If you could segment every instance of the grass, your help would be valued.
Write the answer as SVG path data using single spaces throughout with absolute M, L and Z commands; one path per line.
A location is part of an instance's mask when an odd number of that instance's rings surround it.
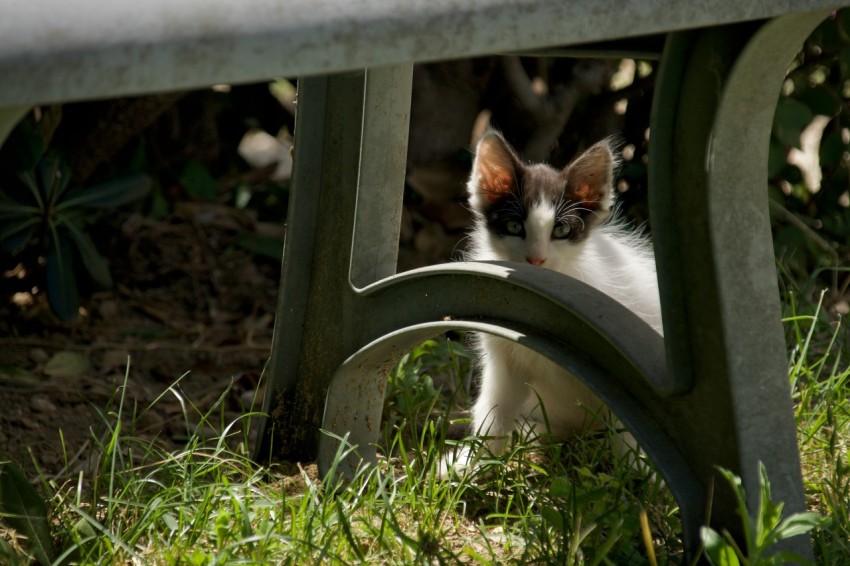
M 849 345 L 847 330 L 838 323 L 831 323 L 822 306 L 823 296 L 816 306 L 799 308 L 794 300 L 789 301 L 790 316 L 785 319 L 791 346 L 789 375 L 792 388 L 805 487 L 809 507 L 819 512 L 829 520 L 828 525 L 814 531 L 813 537 L 818 563 L 839 565 L 847 563 L 850 556 L 850 461 L 848 457 L 848 443 L 850 437 L 850 374 L 845 349 Z
M 122 388 L 102 414 L 105 433 L 93 439 L 93 472 L 62 483 L 42 479 L 38 489 L 46 495 L 51 540 L 40 555 L 34 542 L 26 540 L 27 526 L 0 529 L 0 562 L 11 564 L 41 563 L 206 565 L 217 564 L 443 564 L 464 563 L 651 564 L 682 563 L 682 549 L 676 505 L 665 488 L 649 470 L 638 471 L 617 461 L 603 435 L 578 437 L 568 444 L 535 445 L 519 437 L 505 457 L 485 457 L 477 468 L 450 480 L 440 480 L 435 473 L 444 450 L 479 442 L 474 438 L 450 438 L 466 422 L 453 408 L 464 401 L 461 381 L 469 376 L 470 356 L 458 341 L 429 341 L 410 353 L 391 375 L 379 464 L 362 469 L 348 485 L 317 477 L 315 464 L 258 466 L 249 459 L 248 439 L 251 414 L 231 423 L 222 422 L 220 406 L 204 412 L 184 400 L 175 386 L 163 394 L 176 395 L 184 405 L 189 443 L 177 453 L 133 436 L 131 424 L 145 412 L 127 406 Z M 799 305 L 792 299 L 787 302 L 786 325 L 790 347 L 789 378 L 793 391 L 809 508 L 828 518 L 813 533 L 818 564 L 846 564 L 850 553 L 850 468 L 847 455 L 849 372 L 844 356 L 847 334 L 816 305 Z M 7 527 L 20 524 L 8 509 L 4 510 Z M 203 435 L 212 425 L 221 432 L 210 439 Z

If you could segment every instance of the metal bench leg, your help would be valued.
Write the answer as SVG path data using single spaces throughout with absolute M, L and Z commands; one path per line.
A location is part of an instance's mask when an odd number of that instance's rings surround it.
M 362 320 L 367 314 L 351 283 L 364 285 L 395 272 L 406 156 L 412 74 L 412 63 L 384 68 L 299 80 L 293 183 L 284 249 L 281 285 L 264 405 L 268 417 L 263 424 L 255 456 L 262 461 L 273 454 L 279 458 L 305 460 L 315 458 L 328 385 L 335 370 L 361 345 Z M 357 249 L 353 251 L 355 221 L 358 225 Z M 358 198 L 357 185 L 367 186 Z
M 263 424 L 256 455 L 261 462 L 273 455 L 285 459 L 307 460 L 315 456 L 327 378 L 342 361 L 346 338 L 344 331 L 350 312 L 347 299 L 348 269 L 360 149 L 365 71 L 330 76 L 301 78 L 298 85 L 298 113 L 296 119 L 292 191 L 289 204 L 280 289 L 270 363 L 268 369 L 263 412 L 269 416 Z
M 700 410 L 689 417 L 700 421 L 704 432 L 691 440 L 688 457 L 706 485 L 715 484 L 711 523 L 741 535 L 731 491 L 711 468 L 720 465 L 742 476 L 751 513 L 757 510 L 759 491 L 758 462 L 765 463 L 775 498 L 784 501 L 787 513 L 805 509 L 789 386 L 767 202 L 767 150 L 774 109 L 787 66 L 809 33 L 827 14 L 821 13 L 785 17 L 763 25 L 747 24 L 670 36 L 666 46 L 654 103 L 651 143 L 651 208 L 670 370 L 678 380 L 690 382 Z M 804 555 L 812 555 L 806 536 L 796 538 L 787 546 Z

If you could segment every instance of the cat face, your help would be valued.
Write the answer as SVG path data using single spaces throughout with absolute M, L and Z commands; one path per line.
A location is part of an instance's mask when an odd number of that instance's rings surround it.
M 472 173 L 468 186 L 470 205 L 477 221 L 473 237 L 476 259 L 517 261 L 559 270 L 578 252 L 578 246 L 595 226 L 609 215 L 613 200 L 612 185 L 614 158 L 608 142 L 604 141 L 591 147 L 563 170 L 557 170 L 542 164 L 524 165 L 501 135 L 493 131 L 484 135 L 478 145 Z

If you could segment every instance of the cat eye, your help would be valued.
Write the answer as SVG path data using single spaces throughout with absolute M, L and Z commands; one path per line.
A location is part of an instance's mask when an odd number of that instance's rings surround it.
M 556 239 L 563 239 L 569 236 L 571 230 L 570 229 L 569 225 L 564 223 L 565 224 L 559 224 L 554 227 L 552 231 L 552 237 Z
M 508 221 L 505 226 L 507 233 L 513 235 L 518 235 L 522 234 L 523 230 L 523 223 L 516 221 Z

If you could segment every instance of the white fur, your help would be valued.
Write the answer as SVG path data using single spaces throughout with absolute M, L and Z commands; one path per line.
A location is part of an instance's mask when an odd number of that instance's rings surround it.
M 525 225 L 527 237 L 500 237 L 489 232 L 479 214 L 477 227 L 470 236 L 469 260 L 504 260 L 524 262 L 529 256 L 546 259 L 542 266 L 576 278 L 604 292 L 636 313 L 658 332 L 662 332 L 656 272 L 651 249 L 645 239 L 614 224 L 591 227 L 586 238 L 578 242 L 550 239 L 555 211 L 549 203 L 536 203 L 529 209 Z M 472 411 L 474 432 L 491 437 L 487 444 L 495 452 L 502 451 L 511 432 L 527 423 L 534 429 L 544 421 L 537 397 L 543 402 L 551 432 L 561 437 L 569 437 L 600 421 L 592 416 L 604 407 L 590 390 L 575 377 L 546 358 L 515 343 L 487 335 L 480 335 L 476 346 L 480 355 L 481 381 L 480 393 Z

